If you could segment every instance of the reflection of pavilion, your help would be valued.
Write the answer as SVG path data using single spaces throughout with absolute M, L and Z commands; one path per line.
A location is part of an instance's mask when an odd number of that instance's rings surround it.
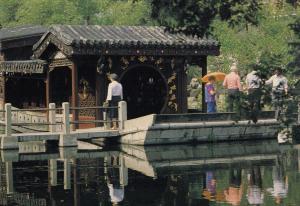
M 290 146 L 279 146 L 276 141 L 264 141 L 257 144 L 252 142 L 234 143 L 230 144 L 226 143 L 195 145 L 197 146 L 185 145 L 151 146 L 145 147 L 126 145 L 122 145 L 121 149 L 124 162 L 126 167 L 158 180 L 158 182 L 164 182 L 162 186 L 155 188 L 153 183 L 149 183 L 147 190 L 143 186 L 135 185 L 136 190 L 146 194 L 164 188 L 161 195 L 157 195 L 158 200 L 157 205 L 187 205 L 191 206 L 198 205 L 210 205 L 209 201 L 214 201 L 221 202 L 230 201 L 231 192 L 226 198 L 223 191 L 217 191 L 211 197 L 211 193 L 206 196 L 204 192 L 208 190 L 205 182 L 207 177 L 207 171 L 214 173 L 222 172 L 222 177 L 227 181 L 225 184 L 231 183 L 232 173 L 235 167 L 239 169 L 234 172 L 248 171 L 254 167 L 267 166 L 273 166 L 280 155 L 286 149 Z M 129 188 L 134 183 L 129 182 Z M 150 197 L 147 201 L 151 201 Z M 133 197 L 132 200 L 136 201 Z
M 195 146 L 181 145 L 138 147 L 122 145 L 121 151 L 106 151 L 98 149 L 92 150 L 77 150 L 77 148 L 65 148 L 56 153 L 47 154 L 43 153 L 17 153 L 13 151 L 2 151 L 0 165 L 1 169 L 0 180 L 1 187 L 0 202 L 5 202 L 10 195 L 15 203 L 14 198 L 24 199 L 29 190 L 33 195 L 27 195 L 25 200 L 32 201 L 40 200 L 40 205 L 57 204 L 62 201 L 74 205 L 85 205 L 87 200 L 92 204 L 108 202 L 110 198 L 106 174 L 114 169 L 117 178 L 115 183 L 125 188 L 124 201 L 134 202 L 141 205 L 146 201 L 152 201 L 153 205 L 158 204 L 167 205 L 172 201 L 186 205 L 202 204 L 207 203 L 200 195 L 204 188 L 204 175 L 207 170 L 214 171 L 232 168 L 248 169 L 254 166 L 274 166 L 277 158 L 288 146 L 279 147 L 276 141 L 265 141 L 258 145 L 250 142 L 228 144 L 222 143 L 215 145 L 199 145 Z M 27 177 L 28 187 L 26 188 L 20 184 L 23 177 Z M 141 182 L 137 177 L 133 182 L 133 177 L 142 175 L 140 173 L 145 174 Z M 36 178 L 40 179 L 39 184 L 33 183 Z M 32 170 L 36 165 L 41 165 L 36 170 Z M 21 175 L 20 167 L 26 172 Z
M 115 151 L 101 151 L 98 149 L 92 151 L 84 150 L 78 151 L 77 148 L 65 148 L 56 153 L 52 153 L 48 154 L 44 153 L 39 153 L 35 154 L 31 153 L 18 153 L 18 151 L 1 151 L 0 170 L 1 168 L 0 179 L 1 190 L 0 193 L 0 201 L 1 205 L 8 205 L 8 201 L 15 203 L 22 200 L 23 202 L 36 203 L 32 205 L 58 205 L 62 202 L 67 202 L 73 205 L 80 205 L 80 194 L 83 193 L 83 195 L 89 191 L 85 192 L 84 186 L 88 181 L 85 177 L 92 177 L 98 174 L 104 175 L 104 171 L 102 166 L 105 159 L 112 157 L 119 157 L 119 152 Z M 127 170 L 123 167 L 119 165 L 113 165 L 110 167 L 116 167 L 120 172 L 120 184 L 127 185 Z M 100 166 L 100 169 L 94 166 L 92 170 L 85 170 L 85 167 L 95 165 Z M 101 182 L 97 182 L 97 187 L 101 187 Z M 100 201 L 98 199 L 93 201 Z
M 151 146 L 147 147 L 127 145 L 122 145 L 122 152 L 126 167 L 140 172 L 148 176 L 155 177 L 176 173 L 176 171 L 191 170 L 200 170 L 209 168 L 213 169 L 224 168 L 235 165 L 245 166 L 255 163 L 273 164 L 276 159 L 280 149 L 277 141 L 264 141 L 259 144 L 251 142 L 237 143 L 202 144 L 195 146 L 182 145 L 168 146 Z

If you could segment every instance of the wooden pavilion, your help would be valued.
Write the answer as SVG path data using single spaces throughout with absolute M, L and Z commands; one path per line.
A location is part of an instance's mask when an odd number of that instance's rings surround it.
M 133 26 L 95 26 L 89 25 L 83 26 L 57 25 L 49 28 L 32 48 L 33 53 L 32 60 L 26 61 L 26 65 L 30 65 L 31 73 L 36 68 L 35 76 L 41 76 L 45 83 L 39 96 L 45 99 L 45 103 L 54 102 L 59 105 L 65 101 L 69 101 L 73 107 L 102 105 L 105 100 L 108 83 L 107 73 L 117 73 L 124 88 L 124 99 L 128 105 L 128 117 L 132 118 L 152 113 L 187 113 L 187 64 L 199 65 L 202 69 L 202 74 L 205 75 L 207 70 L 207 55 L 219 55 L 219 43 L 211 39 L 204 39 L 165 32 L 163 27 Z M 78 119 L 78 115 L 96 117 L 98 113 L 90 110 L 79 114 L 74 111 L 73 116 Z M 1 62 L 4 71 L 8 69 L 10 62 Z M 6 93 L 4 101 L 12 101 Z M 19 66 L 23 62 L 14 62 Z M 15 42 L 16 45 L 22 46 L 22 44 Z M 24 74 L 27 67 L 23 66 Z
M 45 61 L 39 60 L 32 60 L 30 59 L 33 54 L 32 47 L 41 37 L 46 32 L 46 28 L 39 26 L 20 26 L 20 27 L 0 29 L 0 108 L 3 108 L 4 102 L 10 102 L 13 106 L 22 108 L 31 107 L 45 107 L 45 92 L 44 73 L 47 65 Z

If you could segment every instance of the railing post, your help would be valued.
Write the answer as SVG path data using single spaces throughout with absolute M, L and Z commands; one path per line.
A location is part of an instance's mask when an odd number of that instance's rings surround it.
M 127 105 L 126 101 L 120 101 L 118 104 L 118 115 L 119 125 L 119 129 L 122 130 L 124 129 L 124 121 L 128 120 L 127 119 Z
M 55 159 L 50 159 L 49 162 L 50 178 L 50 185 L 53 186 L 57 186 L 57 160 Z
M 6 104 L 5 105 L 5 135 L 7 136 L 11 136 L 12 134 L 12 118 L 11 105 L 12 104 L 8 103 Z
M 50 103 L 49 106 L 49 114 L 48 112 L 49 117 L 48 115 L 50 125 L 49 127 L 49 131 L 52 133 L 56 132 L 56 107 L 55 103 Z
M 64 159 L 64 189 L 67 190 L 71 189 L 71 166 L 70 159 Z
M 62 104 L 63 112 L 63 133 L 66 134 L 70 134 L 70 114 L 69 103 L 65 102 Z
M 298 103 L 298 115 L 297 122 L 299 126 L 300 124 L 300 100 Z
M 18 142 L 17 137 L 13 137 L 12 134 L 12 118 L 11 105 L 10 103 L 6 103 L 5 106 L 5 134 L 1 139 L 1 149 L 18 149 Z
M 119 155 L 119 181 L 121 186 L 127 186 L 128 184 L 128 169 L 125 165 L 125 162 L 123 157 L 121 156 L 123 155 Z
M 62 105 L 63 111 L 63 130 L 61 136 L 60 134 L 59 146 L 63 147 L 68 146 L 77 146 L 77 139 L 75 135 L 70 134 L 70 111 L 69 104 L 68 102 L 64 102 Z
M 104 124 L 104 129 L 109 129 L 110 127 L 110 123 L 108 121 L 108 112 L 106 111 L 104 112 L 103 113 L 103 120 L 105 121 Z
M 6 180 L 7 194 L 11 194 L 14 192 L 14 188 L 13 179 L 14 181 L 13 174 L 13 168 L 12 163 L 10 160 L 9 162 L 5 162 L 6 172 Z

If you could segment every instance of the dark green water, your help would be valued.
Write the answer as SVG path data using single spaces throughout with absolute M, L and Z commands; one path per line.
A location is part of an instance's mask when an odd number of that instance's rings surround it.
M 261 141 L 257 142 L 225 143 L 191 146 L 187 145 L 146 147 L 124 146 L 116 149 L 96 150 L 76 150 L 68 148 L 57 152 L 16 154 L 12 152 L 8 153 L 1 153 L 1 178 L 0 205 L 70 205 L 93 206 L 116 205 L 154 206 L 159 205 L 176 206 L 235 205 L 300 205 L 300 151 L 298 145 L 278 145 L 276 141 Z

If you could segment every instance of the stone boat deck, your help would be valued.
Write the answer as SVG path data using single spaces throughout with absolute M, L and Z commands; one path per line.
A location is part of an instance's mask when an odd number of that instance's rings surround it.
M 70 125 L 67 117 L 62 125 L 63 131 L 36 132 L 22 133 L 13 133 L 9 136 L 5 135 L 1 137 L 1 149 L 13 149 L 18 147 L 16 143 L 19 142 L 42 141 L 59 141 L 58 145 L 62 147 L 69 146 L 78 146 L 77 141 L 96 140 L 101 140 L 117 142 L 122 144 L 141 145 L 149 145 L 172 144 L 198 142 L 209 142 L 230 141 L 243 140 L 266 139 L 275 138 L 280 128 L 280 123 L 274 117 L 274 112 L 261 112 L 259 119 L 255 124 L 253 121 L 246 119 L 235 120 L 237 116 L 233 113 L 225 113 L 205 114 L 201 113 L 187 114 L 153 114 L 129 120 L 123 119 L 118 130 L 108 130 L 103 127 L 98 127 L 87 129 L 78 129 L 74 131 L 70 131 Z
M 139 145 L 169 144 L 195 142 L 209 142 L 241 140 L 258 139 L 263 139 L 276 138 L 280 125 L 278 121 L 274 118 L 274 112 L 264 112 L 259 116 L 259 120 L 255 123 L 253 121 L 244 119 L 239 120 L 235 120 L 235 113 L 197 114 L 191 114 L 157 115 L 154 114 L 135 119 L 129 120 L 124 123 L 124 129 L 120 134 L 120 143 Z

